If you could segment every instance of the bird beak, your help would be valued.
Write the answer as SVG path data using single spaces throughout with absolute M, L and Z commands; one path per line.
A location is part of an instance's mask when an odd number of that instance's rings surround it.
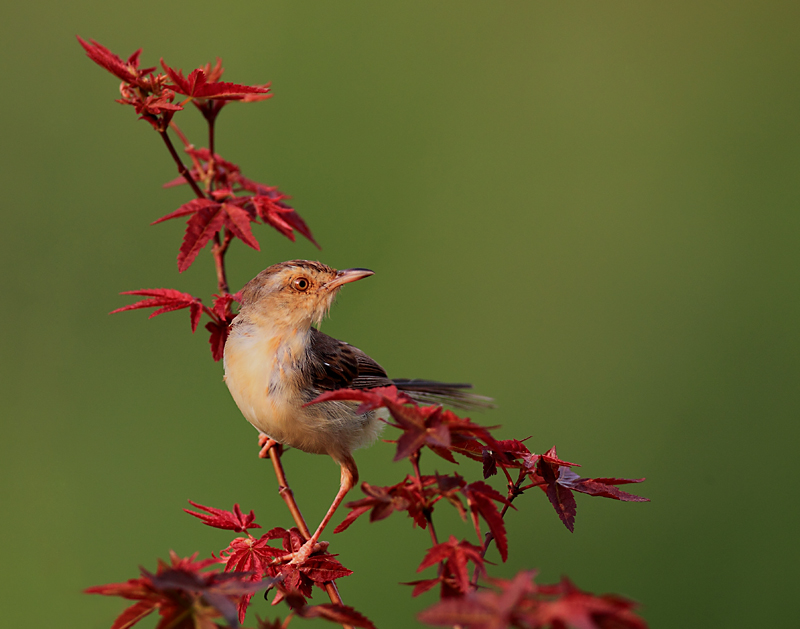
M 332 290 L 338 288 L 344 284 L 359 280 L 374 274 L 372 270 L 361 268 L 352 268 L 338 271 L 334 279 L 328 282 L 323 287 L 328 290 Z

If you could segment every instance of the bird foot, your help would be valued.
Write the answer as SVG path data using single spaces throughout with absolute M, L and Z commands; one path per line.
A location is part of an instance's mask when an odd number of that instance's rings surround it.
M 278 442 L 264 434 L 260 434 L 258 439 L 258 443 L 261 448 L 258 454 L 259 458 L 268 458 L 270 449 L 274 447 L 279 445 Z
M 330 543 L 326 541 L 316 542 L 309 540 L 297 551 L 289 555 L 293 558 L 289 561 L 289 565 L 296 565 L 304 563 L 313 553 L 327 550 Z

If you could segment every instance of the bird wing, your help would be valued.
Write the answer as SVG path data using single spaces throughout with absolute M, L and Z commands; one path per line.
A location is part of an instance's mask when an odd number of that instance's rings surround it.
M 345 388 L 356 389 L 365 389 L 395 385 L 398 389 L 407 393 L 418 402 L 424 404 L 447 404 L 453 407 L 467 410 L 482 408 L 493 408 L 493 399 L 469 392 L 473 385 L 461 383 L 445 383 L 427 380 L 390 379 L 380 365 L 362 351 L 342 341 L 336 340 L 312 327 L 308 361 L 306 365 L 313 388 L 320 391 L 328 391 Z
M 391 381 L 381 366 L 359 349 L 329 336 L 312 327 L 311 331 L 308 366 L 312 386 L 322 392 L 344 388 L 363 389 L 391 385 Z

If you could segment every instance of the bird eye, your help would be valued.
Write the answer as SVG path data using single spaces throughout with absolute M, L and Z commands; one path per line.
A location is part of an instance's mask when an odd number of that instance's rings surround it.
M 303 292 L 309 289 L 310 285 L 309 280 L 305 277 L 296 277 L 292 282 L 292 287 L 296 290 Z

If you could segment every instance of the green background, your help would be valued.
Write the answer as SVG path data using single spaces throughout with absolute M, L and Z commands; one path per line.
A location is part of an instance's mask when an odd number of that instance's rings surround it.
M 124 57 L 141 45 L 144 65 L 166 61 L 187 71 L 220 55 L 231 81 L 273 84 L 274 99 L 225 109 L 220 120 L 218 150 L 251 177 L 285 190 L 324 248 L 321 253 L 305 240 L 293 244 L 265 226 L 256 229 L 262 252 L 235 246 L 228 259 L 234 289 L 277 260 L 318 257 L 334 267 L 372 267 L 376 276 L 345 289 L 323 330 L 363 348 L 394 375 L 474 382 L 479 391 L 496 397 L 498 409 L 474 419 L 501 426 L 498 437 L 527 437 L 539 453 L 553 445 L 586 476 L 648 477 L 636 490 L 653 501 L 634 505 L 579 495 L 576 533 L 568 533 L 542 495 L 525 495 L 508 518 L 512 559 L 491 569 L 496 576 L 539 567 L 543 583 L 568 574 L 580 588 L 634 597 L 652 627 L 790 626 L 796 617 L 798 526 L 796 453 L 798 443 L 800 164 L 800 6 L 795 2 L 159 2 L 117 3 L 80 1 L 4 4 L 0 29 L 4 83 L 2 159 L 2 435 L 0 439 L 1 625 L 108 628 L 124 602 L 79 593 L 86 586 L 128 579 L 169 553 L 218 552 L 232 538 L 181 513 L 187 499 L 228 509 L 236 501 L 267 526 L 290 524 L 267 465 L 255 457 L 255 433 L 236 409 L 208 352 L 205 330 L 191 336 L 185 311 L 148 321 L 145 313 L 105 314 L 131 301 L 120 290 L 172 287 L 209 299 L 215 285 L 208 251 L 182 276 L 174 265 L 183 223 L 147 224 L 191 198 L 187 189 L 160 189 L 176 172 L 158 137 L 132 110 L 115 104 L 118 81 L 88 60 L 73 37 L 94 38 Z M 401 514 L 371 526 L 365 519 L 334 539 L 333 549 L 356 575 L 340 581 L 343 598 L 384 628 L 412 626 L 414 613 L 434 602 L 434 592 L 413 600 L 401 581 L 414 580 L 429 537 Z M 339 481 L 330 459 L 291 451 L 286 467 L 309 521 L 318 522 Z M 393 447 L 381 442 L 356 455 L 363 481 L 396 483 L 410 468 L 391 461 Z M 441 509 L 440 532 L 472 539 L 469 526 Z M 198 145 L 205 143 L 198 115 L 192 109 L 177 118 Z M 450 469 L 426 455 L 423 471 Z M 258 598 L 253 608 L 262 616 L 275 612 Z M 463 463 L 460 472 L 475 480 L 478 468 Z

